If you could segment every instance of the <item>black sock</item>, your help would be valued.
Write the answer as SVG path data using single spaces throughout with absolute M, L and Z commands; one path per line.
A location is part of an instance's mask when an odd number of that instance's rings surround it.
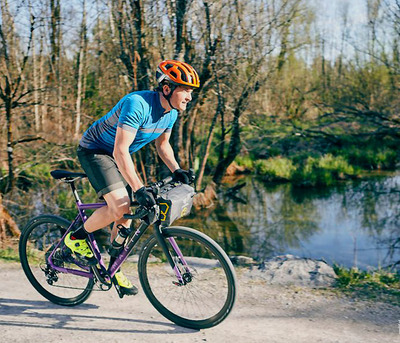
M 88 234 L 86 230 L 85 230 L 83 225 L 81 225 L 78 229 L 71 234 L 71 238 L 74 239 L 84 239 L 86 238 Z

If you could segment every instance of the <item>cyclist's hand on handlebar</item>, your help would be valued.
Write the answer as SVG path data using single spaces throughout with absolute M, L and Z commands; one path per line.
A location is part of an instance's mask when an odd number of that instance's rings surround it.
M 194 174 L 191 169 L 189 171 L 181 169 L 178 169 L 174 171 L 173 176 L 174 181 L 179 181 L 185 184 L 189 184 L 193 182 L 194 180 Z
M 146 187 L 142 187 L 134 193 L 134 195 L 137 201 L 140 205 L 148 208 L 154 206 L 156 203 L 153 194 L 147 190 L 146 191 Z

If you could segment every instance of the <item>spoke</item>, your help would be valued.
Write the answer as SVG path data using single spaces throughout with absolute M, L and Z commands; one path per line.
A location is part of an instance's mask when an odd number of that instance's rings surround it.
M 164 262 L 164 266 L 151 267 L 151 263 L 147 265 L 147 273 L 151 288 L 156 297 L 165 308 L 182 317 L 192 320 L 198 320 L 210 318 L 217 314 L 221 310 L 228 298 L 228 291 L 226 275 L 218 258 L 209 248 L 204 246 L 202 243 L 195 240 L 182 239 L 182 237 L 175 237 L 176 243 L 180 249 L 191 273 L 191 281 L 185 285 L 177 286 L 172 283 L 176 278 L 175 274 L 168 262 Z M 175 254 L 173 249 L 171 249 L 171 254 L 176 264 L 182 269 L 182 264 Z M 163 276 L 156 272 L 163 269 Z M 153 250 L 151 255 L 159 255 Z M 159 248 L 153 245 L 153 249 Z M 215 260 L 216 265 L 214 268 L 214 263 Z
M 46 256 L 50 255 L 52 251 L 58 244 L 68 226 L 66 222 L 64 227 L 53 222 L 50 218 L 48 222 L 43 221 L 33 225 L 27 234 L 25 249 L 26 253 L 26 260 L 33 277 L 39 285 L 33 287 L 49 293 L 48 297 L 58 297 L 65 300 L 74 299 L 92 288 L 93 283 L 90 279 L 70 273 L 65 273 L 57 271 L 51 269 L 46 260 Z M 71 269 L 77 269 L 77 264 L 63 258 L 62 255 L 62 244 L 53 255 L 53 262 L 56 266 L 60 266 Z M 53 284 L 49 284 L 48 280 L 52 280 Z

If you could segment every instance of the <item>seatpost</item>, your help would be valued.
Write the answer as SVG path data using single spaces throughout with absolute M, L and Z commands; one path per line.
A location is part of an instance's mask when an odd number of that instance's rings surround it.
M 77 203 L 80 203 L 80 199 L 74 183 L 74 180 L 73 180 L 69 182 L 74 196 Z

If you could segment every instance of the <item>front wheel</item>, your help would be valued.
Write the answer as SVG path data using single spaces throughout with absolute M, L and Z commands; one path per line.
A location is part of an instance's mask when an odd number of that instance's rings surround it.
M 58 243 L 61 239 L 70 225 L 70 222 L 63 218 L 52 215 L 41 215 L 31 220 L 24 229 L 21 234 L 19 245 L 20 260 L 24 271 L 28 279 L 35 289 L 43 296 L 52 302 L 60 305 L 69 306 L 77 305 L 82 303 L 88 298 L 92 291 L 94 284 L 94 280 L 68 273 L 62 273 L 54 269 L 48 264 L 47 259 L 54 249 L 56 248 L 53 259 L 54 264 L 61 267 L 76 269 L 78 267 L 64 254 L 69 254 L 62 242 L 57 248 Z
M 236 279 L 233 266 L 226 254 L 218 244 L 206 235 L 193 229 L 182 227 L 169 227 L 163 230 L 163 235 L 176 266 L 184 278 L 184 282 L 179 282 L 162 249 L 158 244 L 155 236 L 151 236 L 144 245 L 141 251 L 138 265 L 140 282 L 147 297 L 153 305 L 163 316 L 181 326 L 196 329 L 208 328 L 216 325 L 223 321 L 231 311 L 235 302 L 236 290 Z M 174 241 L 184 257 L 184 262 L 179 256 Z

